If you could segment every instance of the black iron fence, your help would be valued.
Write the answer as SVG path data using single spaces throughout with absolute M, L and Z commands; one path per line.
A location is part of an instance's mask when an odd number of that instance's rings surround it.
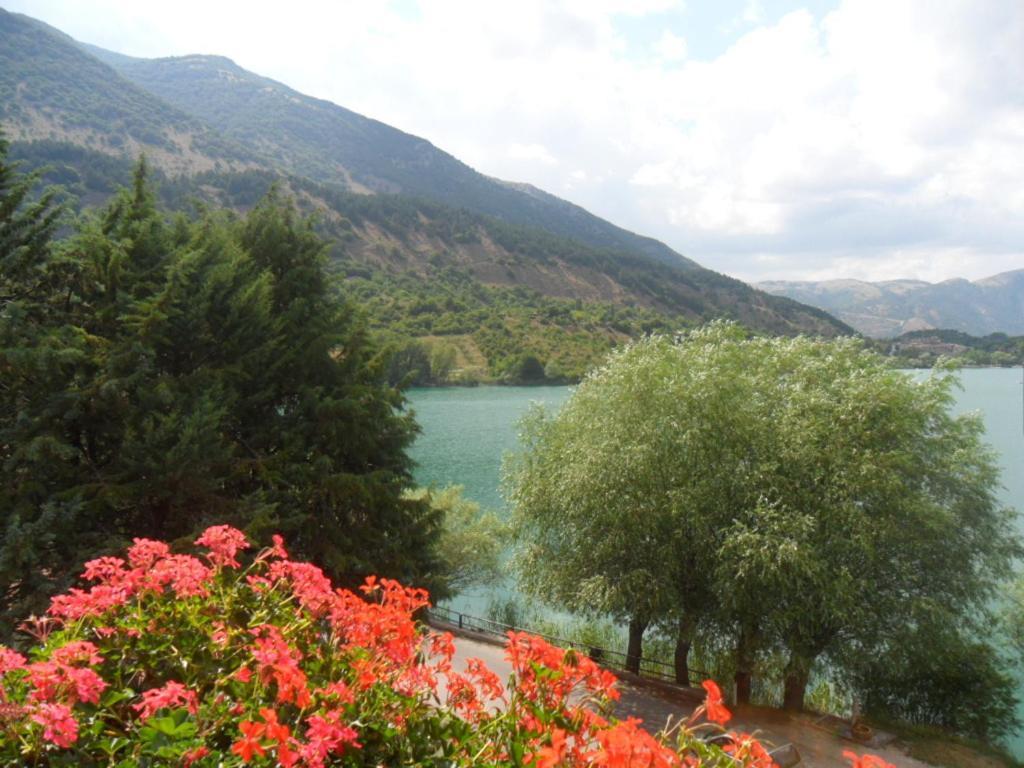
M 565 648 L 571 648 L 586 655 L 603 666 L 614 670 L 627 671 L 626 661 L 627 655 L 623 652 L 591 645 L 580 641 L 557 637 L 525 627 L 517 627 L 490 619 L 469 615 L 441 606 L 436 606 L 429 609 L 430 619 L 435 623 L 446 624 L 461 630 L 468 630 L 503 638 L 508 631 L 522 631 L 538 636 L 555 645 Z M 655 659 L 641 657 L 640 672 L 642 676 L 676 683 L 674 665 Z M 688 685 L 698 685 L 707 676 L 698 670 L 690 669 Z

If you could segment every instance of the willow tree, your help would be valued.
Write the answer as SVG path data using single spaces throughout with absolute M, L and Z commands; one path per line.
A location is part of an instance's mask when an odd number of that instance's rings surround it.
M 732 642 L 737 700 L 747 701 L 758 654 L 774 650 L 787 654 L 786 704 L 800 709 L 811 668 L 827 657 L 833 670 L 851 671 L 907 636 L 903 628 L 936 621 L 965 628 L 978 621 L 1020 549 L 1009 512 L 995 501 L 999 475 L 976 416 L 950 416 L 954 378 L 942 371 L 922 382 L 896 371 L 854 339 L 834 340 L 748 338 L 733 324 L 716 323 L 677 339 L 647 338 L 615 354 L 605 366 L 589 376 L 555 417 L 536 411 L 524 424 L 525 449 L 509 463 L 508 485 L 522 550 L 519 559 L 524 587 L 568 610 L 608 614 L 631 621 L 630 657 L 635 661 L 644 627 L 651 621 L 677 622 L 677 670 L 684 681 L 686 654 L 697 627 Z
M 644 633 L 651 622 L 668 620 L 677 622 L 676 678 L 685 683 L 688 678 L 688 652 L 701 618 L 712 604 L 713 556 L 726 515 L 745 492 L 742 464 L 757 436 L 746 410 L 745 372 L 734 354 L 716 354 L 714 345 L 677 346 L 669 339 L 657 336 L 615 352 L 608 363 L 587 377 L 556 416 L 536 408 L 523 423 L 524 450 L 506 463 L 506 481 L 520 551 L 518 561 L 522 585 L 530 592 L 569 611 L 609 616 L 629 623 L 628 667 L 638 669 Z M 740 335 L 734 327 L 716 326 L 703 333 L 710 339 L 724 339 Z M 716 471 L 727 464 L 737 470 L 726 474 Z
M 912 628 L 943 625 L 944 633 L 932 633 L 935 655 L 956 627 L 968 632 L 988 615 L 988 606 L 1021 550 L 1010 512 L 997 502 L 998 470 L 977 415 L 952 416 L 954 375 L 941 369 L 921 380 L 890 368 L 886 361 L 852 340 L 828 342 L 802 339 L 760 339 L 743 342 L 751 364 L 759 374 L 758 418 L 769 438 L 758 458 L 757 505 L 738 510 L 725 534 L 717 566 L 719 602 L 735 626 L 759 626 L 758 644 L 778 647 L 787 654 L 784 701 L 787 708 L 801 709 L 810 671 L 818 659 L 829 656 L 830 668 L 843 671 L 887 652 Z

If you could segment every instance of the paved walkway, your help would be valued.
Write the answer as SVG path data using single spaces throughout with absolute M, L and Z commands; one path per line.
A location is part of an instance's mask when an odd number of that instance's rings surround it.
M 775 746 L 792 743 L 800 752 L 802 768 L 848 768 L 848 762 L 842 758 L 842 750 L 852 750 L 858 753 L 870 752 L 901 768 L 925 768 L 926 764 L 909 756 L 895 745 L 869 749 L 815 725 L 809 717 L 794 717 L 780 711 L 753 707 L 744 707 L 734 712 L 734 718 L 728 725 L 735 730 L 757 733 L 763 741 Z M 670 719 L 674 722 L 687 718 L 702 701 L 702 693 L 620 676 L 621 697 L 614 710 L 616 717 L 634 716 L 642 719 L 649 731 L 656 732 L 662 729 Z M 504 681 L 512 671 L 504 656 L 504 648 L 495 640 L 456 635 L 455 665 L 457 669 L 464 669 L 467 658 L 479 658 Z

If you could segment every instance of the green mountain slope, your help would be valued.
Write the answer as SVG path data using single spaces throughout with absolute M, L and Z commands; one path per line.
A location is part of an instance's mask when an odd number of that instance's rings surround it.
M 337 268 L 369 307 L 373 327 L 399 337 L 473 336 L 463 356 L 483 363 L 485 377 L 503 377 L 518 353 L 541 354 L 573 379 L 612 345 L 651 329 L 669 330 L 717 317 L 729 317 L 769 333 L 848 333 L 851 329 L 819 310 L 754 290 L 739 281 L 669 257 L 657 260 L 636 243 L 668 247 L 627 233 L 571 204 L 535 189 L 489 180 L 423 141 L 331 105 L 294 94 L 298 111 L 276 110 L 284 86 L 267 86 L 266 126 L 255 122 L 261 110 L 243 110 L 254 82 L 266 82 L 239 69 L 235 74 L 241 92 L 221 83 L 202 116 L 187 112 L 128 80 L 66 36 L 28 18 L 0 12 L 0 48 L 7 53 L 1 79 L 8 97 L 1 126 L 15 139 L 11 154 L 33 167 L 50 166 L 47 179 L 65 184 L 85 204 L 96 204 L 129 178 L 129 168 L 141 150 L 151 161 L 166 205 L 184 209 L 193 198 L 245 211 L 275 182 L 295 197 L 304 211 L 317 213 L 322 231 L 334 237 Z M 501 215 L 454 203 L 474 190 L 515 204 Z M 197 61 L 199 82 L 209 78 L 209 57 L 187 57 L 155 70 L 180 74 L 182 62 Z M 123 68 L 146 68 L 147 62 L 107 53 L 103 57 Z M 309 117 L 310 103 L 326 116 L 324 125 Z M 331 155 L 334 133 L 348 155 Z M 210 120 L 222 108 L 223 131 Z M 584 354 L 566 354 L 575 343 Z M 531 205 L 542 213 L 531 218 Z
M 341 180 L 357 191 L 401 193 L 425 197 L 515 223 L 539 227 L 595 246 L 628 248 L 672 265 L 698 266 L 658 241 L 623 230 L 568 202 L 530 187 L 500 181 L 479 173 L 427 141 L 324 100 L 309 97 L 275 81 L 249 72 L 221 56 L 192 56 L 156 59 L 134 59 L 92 47 L 88 48 L 126 78 L 181 109 L 200 117 L 226 135 L 277 158 L 289 172 L 334 184 Z
M 995 333 L 1024 334 L 1024 270 L 1015 270 L 972 282 L 962 279 L 952 279 L 937 283 L 912 280 L 899 280 L 874 283 L 854 280 L 836 280 L 817 282 L 794 282 L 780 281 L 760 283 L 757 288 L 812 305 L 834 314 L 867 336 L 886 338 L 917 330 L 950 329 L 978 336 Z
M 191 115 L 172 106 L 116 74 L 109 67 L 83 51 L 69 38 L 34 19 L 0 10 L 0 119 L 10 139 L 47 139 L 68 141 L 115 157 L 144 151 L 163 167 L 173 171 L 188 172 L 215 168 L 242 168 L 256 163 L 255 155 L 237 143 L 229 140 Z

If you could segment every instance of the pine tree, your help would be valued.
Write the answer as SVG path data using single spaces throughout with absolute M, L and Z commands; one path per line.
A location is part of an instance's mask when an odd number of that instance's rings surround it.
M 249 422 L 260 427 L 251 435 L 251 444 L 271 460 L 272 474 L 278 479 L 273 494 L 279 513 L 274 522 L 300 550 L 342 578 L 376 569 L 414 582 L 437 570 L 430 552 L 441 527 L 438 513 L 420 500 L 401 497 L 411 480 L 412 464 L 406 453 L 417 428 L 409 415 L 401 413 L 405 402 L 398 391 L 386 385 L 385 359 L 368 340 L 366 328 L 355 309 L 334 292 L 327 278 L 325 244 L 314 234 L 311 221 L 300 221 L 294 207 L 273 191 L 241 223 L 239 240 L 257 265 L 272 274 L 273 309 L 280 331 L 274 356 L 276 363 L 265 372 L 271 402 L 259 404 L 260 417 Z
M 70 298 L 65 288 L 70 272 L 56 253 L 51 242 L 64 212 L 56 202 L 57 190 L 49 189 L 34 197 L 40 174 L 24 174 L 7 161 L 8 143 L 0 135 L 0 470 L 3 474 L 0 486 L 0 627 L 13 627 L 13 618 L 44 607 L 40 597 L 67 584 L 59 573 L 61 562 L 77 558 L 76 549 L 83 543 L 73 535 L 82 508 L 74 493 L 57 493 L 71 484 L 66 461 L 76 451 L 58 428 L 74 398 L 76 373 L 86 356 L 86 338 L 65 323 Z
M 400 393 L 385 383 L 382 357 L 370 342 L 357 310 L 339 297 L 327 276 L 324 244 L 291 205 L 274 192 L 243 219 L 215 211 L 168 221 L 159 213 L 141 161 L 130 188 L 119 193 L 103 210 L 80 221 L 73 236 L 54 247 L 48 241 L 55 219 L 49 205 L 24 205 L 32 179 L 9 172 L 3 177 L 20 197 L 14 206 L 2 199 L 12 230 L 27 233 L 17 256 L 25 278 L 7 280 L 11 287 L 0 321 L 1 473 L 0 594 L 9 617 L 44 608 L 47 595 L 63 587 L 84 560 L 120 546 L 136 536 L 186 540 L 208 524 L 228 522 L 264 536 L 268 531 L 287 533 L 296 553 L 313 558 L 340 580 L 355 580 L 373 571 L 430 586 L 438 570 L 432 554 L 440 529 L 439 513 L 421 500 L 402 497 L 412 478 L 407 450 L 416 430 Z

